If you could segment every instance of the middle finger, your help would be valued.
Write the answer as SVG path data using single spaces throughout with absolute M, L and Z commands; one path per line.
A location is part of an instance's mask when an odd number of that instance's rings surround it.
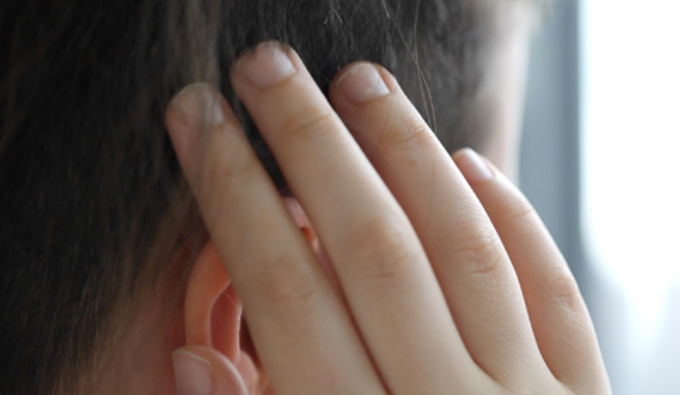
M 252 52 L 245 55 L 232 72 L 232 84 L 276 157 L 291 188 L 309 215 L 334 266 L 352 314 L 371 354 L 388 387 L 395 393 L 422 393 L 425 384 L 437 394 L 459 380 L 477 371 L 467 355 L 426 255 L 406 215 L 316 85 L 297 55 L 277 43 L 262 43 Z

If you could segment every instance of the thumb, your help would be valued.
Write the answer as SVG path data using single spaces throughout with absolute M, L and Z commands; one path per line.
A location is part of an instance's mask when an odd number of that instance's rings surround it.
M 243 378 L 237 367 L 227 358 L 222 354 L 214 349 L 204 346 L 193 345 L 180 348 L 172 352 L 176 387 L 175 391 L 176 395 L 248 395 L 248 391 Z

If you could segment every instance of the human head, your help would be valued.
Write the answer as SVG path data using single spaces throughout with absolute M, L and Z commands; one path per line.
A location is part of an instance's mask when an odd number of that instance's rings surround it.
M 0 393 L 80 392 L 119 367 L 116 351 L 137 332 L 137 318 L 145 314 L 170 320 L 183 299 L 192 262 L 208 238 L 179 170 L 162 122 L 164 110 L 172 95 L 189 82 L 204 81 L 219 87 L 238 111 L 255 147 L 283 194 L 287 194 L 285 183 L 252 124 L 236 100 L 226 77 L 234 57 L 264 39 L 280 39 L 298 52 L 323 90 L 342 66 L 359 59 L 375 61 L 390 69 L 450 150 L 467 145 L 486 153 L 495 151 L 493 131 L 513 117 L 511 98 L 518 92 L 502 93 L 506 85 L 494 79 L 500 59 L 517 55 L 521 27 L 525 0 L 389 1 L 308 0 L 292 2 L 272 1 L 172 1 L 97 2 L 74 0 L 57 5 L 52 2 L 6 0 L 0 6 L 0 41 L 7 54 L 0 62 L 0 213 L 0 259 L 3 263 L 2 287 L 2 369 L 7 379 L 0 384 Z M 159 307 L 159 294 L 177 296 Z M 172 333 L 158 335 L 175 340 L 184 334 Z M 157 356 L 159 364 L 170 355 Z

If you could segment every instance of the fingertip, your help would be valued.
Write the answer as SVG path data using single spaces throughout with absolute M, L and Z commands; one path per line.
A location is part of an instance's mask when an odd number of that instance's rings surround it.
M 374 64 L 374 65 L 378 71 L 387 86 L 391 92 L 397 92 L 402 90 L 396 78 L 388 69 L 383 66 L 379 64 Z
M 210 361 L 186 350 L 176 350 L 172 354 L 175 377 L 175 393 L 178 395 L 209 395 L 213 394 L 214 385 L 213 381 L 213 368 Z
M 298 71 L 294 61 L 295 54 L 293 50 L 283 43 L 275 40 L 268 40 L 260 43 L 254 47 L 246 50 L 237 59 L 232 69 L 232 75 L 237 75 L 241 76 L 254 86 L 261 89 L 275 85 L 295 75 Z
M 176 350 L 172 353 L 177 395 L 208 395 L 219 394 L 248 395 L 248 390 L 242 373 L 234 363 L 216 350 L 206 346 L 190 345 Z
M 239 123 L 226 100 L 218 89 L 207 83 L 200 82 L 190 84 L 181 89 L 170 101 L 166 109 L 165 120 L 166 127 L 175 151 L 185 173 L 190 169 L 198 148 L 198 143 L 207 132 L 216 128 L 227 127 L 231 129 L 239 129 Z
M 189 84 L 176 94 L 170 102 L 169 108 L 175 111 L 190 127 L 194 128 L 202 126 L 213 126 L 221 124 L 225 122 L 226 116 L 223 104 L 225 100 L 220 92 L 216 88 L 206 83 L 201 82 Z
M 375 65 L 367 62 L 358 62 L 353 65 L 344 71 L 334 84 L 347 100 L 358 105 L 390 94 L 391 92 Z
M 489 180 L 495 176 L 495 171 L 488 161 L 472 149 L 470 148 L 463 148 L 451 155 L 454 161 L 469 184 L 478 184 Z
M 390 94 L 399 91 L 399 86 L 396 80 L 389 71 L 379 64 L 365 61 L 356 61 L 347 65 L 334 75 L 329 88 L 329 95 L 332 99 L 342 98 L 354 105 L 359 105 Z

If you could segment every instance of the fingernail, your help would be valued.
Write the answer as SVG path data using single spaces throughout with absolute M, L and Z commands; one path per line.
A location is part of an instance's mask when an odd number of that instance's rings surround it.
M 222 124 L 225 120 L 225 116 L 221 104 L 221 99 L 219 94 L 211 85 L 204 83 L 194 83 L 187 86 L 178 93 L 172 100 L 171 105 L 175 108 L 185 117 L 187 121 L 193 124 L 210 126 Z
M 284 52 L 282 44 L 271 41 L 259 44 L 253 51 L 244 55 L 239 61 L 237 65 L 238 69 L 245 75 L 250 82 L 258 87 L 263 88 L 273 85 L 283 80 L 296 73 L 296 70 L 291 61 L 288 54 Z
M 469 183 L 477 183 L 485 181 L 493 177 L 493 171 L 485 162 L 473 149 L 465 148 L 454 154 L 454 160 L 464 176 Z
M 175 374 L 176 390 L 176 395 L 211 395 L 213 390 L 213 381 L 212 366 L 209 361 L 186 351 L 175 351 L 172 355 Z
M 380 74 L 374 65 L 367 63 L 361 63 L 352 67 L 348 70 L 338 79 L 337 84 L 341 91 L 348 100 L 356 104 L 360 104 L 378 97 L 384 96 L 390 93 L 388 88 Z

